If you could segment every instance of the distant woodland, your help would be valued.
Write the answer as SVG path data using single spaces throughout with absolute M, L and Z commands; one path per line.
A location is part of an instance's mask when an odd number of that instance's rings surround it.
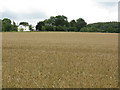
M 17 32 L 18 30 L 18 26 L 21 25 L 21 24 L 27 26 L 25 25 L 29 26 L 30 31 L 56 31 L 71 32 L 97 32 L 112 33 L 118 33 L 120 32 L 119 28 L 120 26 L 120 22 L 100 22 L 91 24 L 87 24 L 87 23 L 83 18 L 79 18 L 75 20 L 72 20 L 69 22 L 67 17 L 63 15 L 60 15 L 56 16 L 52 16 L 48 19 L 46 19 L 43 21 L 39 21 L 35 27 L 37 29 L 35 30 L 32 29 L 32 25 L 28 25 L 30 24 L 27 22 L 20 22 L 19 25 L 16 25 L 16 23 L 7 18 L 5 18 L 2 20 L 0 20 L 0 31 L 5 32 Z

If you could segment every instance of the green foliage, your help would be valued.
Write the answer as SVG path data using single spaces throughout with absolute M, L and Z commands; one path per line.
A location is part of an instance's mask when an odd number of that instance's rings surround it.
M 82 32 L 99 32 L 99 29 L 95 27 L 85 27 L 80 30 Z
M 36 30 L 43 31 L 79 31 L 82 27 L 86 26 L 86 22 L 81 18 L 80 18 L 75 21 L 76 20 L 70 20 L 72 21 L 68 22 L 67 17 L 63 15 L 57 15 L 59 16 L 54 16 L 56 17 L 52 16 L 48 19 L 43 20 L 45 21 L 40 21 L 36 26 Z
M 80 18 L 76 20 L 76 25 L 77 31 L 81 31 L 79 30 L 87 25 L 87 23 L 81 18 Z
M 2 32 L 2 20 L 0 18 L 0 32 Z
M 7 18 L 4 18 L 2 21 L 2 31 L 5 32 L 17 31 L 17 26 L 15 22 L 13 20 L 13 24 L 11 24 L 11 20 Z
M 49 18 L 51 19 L 48 19 L 44 20 L 44 24 L 50 26 L 67 26 L 68 24 L 67 17 L 63 15 L 59 15 L 54 17 L 53 16 Z
M 42 26 L 44 26 L 44 22 L 43 21 L 39 21 L 41 22 L 38 22 L 36 26 L 36 30 L 41 31 L 42 31 Z
M 68 31 L 77 31 L 77 28 L 75 27 L 68 27 Z
M 76 21 L 75 20 L 71 20 L 69 24 L 70 27 L 76 27 Z
M 51 16 L 50 19 L 47 19 L 43 21 L 45 25 L 51 26 L 55 26 L 55 17 Z
M 29 25 L 29 30 L 32 31 L 33 31 L 32 25 Z
M 24 29 L 22 28 L 19 29 L 22 33 Z
M 68 28 L 64 26 L 56 26 L 55 29 L 57 31 L 68 31 Z
M 11 21 L 10 19 L 4 18 L 2 21 L 2 31 L 8 32 L 12 30 L 12 26 Z
M 42 31 L 55 31 L 55 27 L 51 26 L 42 26 Z
M 69 31 L 80 32 L 78 31 L 83 32 L 99 32 L 114 33 L 120 33 L 120 29 L 119 31 L 120 26 L 120 22 L 102 22 L 90 24 L 87 25 L 87 24 L 84 19 L 80 18 L 79 18 L 76 20 L 71 20 L 69 23 L 66 16 L 62 15 L 57 15 L 59 16 L 52 16 L 48 19 L 46 19 L 43 21 L 38 22 L 36 26 L 36 30 L 39 31 L 67 31 L 71 32 Z M 18 27 L 14 21 L 13 20 L 13 24 L 10 19 L 6 18 L 2 19 L 4 20 L 0 20 L 0 31 L 7 32 L 11 32 L 18 31 L 17 28 L 18 30 L 17 26 Z M 32 32 L 33 30 L 33 29 L 32 25 L 29 25 L 28 22 L 20 22 L 19 26 L 20 25 L 29 26 L 29 28 Z M 24 30 L 19 30 L 22 31 Z
M 67 26 L 68 20 L 67 22 L 67 17 L 63 15 L 59 15 L 55 17 L 55 26 Z
M 99 23 L 89 24 L 85 27 L 80 30 L 82 32 L 102 32 L 115 33 L 119 33 L 120 32 L 119 29 L 118 24 L 119 26 L 119 22 L 102 22 L 104 23 Z
M 13 20 L 13 23 L 11 31 L 17 31 L 17 26 L 15 22 Z
M 29 26 L 28 22 L 20 22 L 19 25 Z
M 44 26 L 42 26 L 42 31 L 46 31 L 46 27 Z

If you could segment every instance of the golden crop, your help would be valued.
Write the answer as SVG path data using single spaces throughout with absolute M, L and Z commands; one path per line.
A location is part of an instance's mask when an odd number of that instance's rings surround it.
M 3 63 L 3 88 L 111 88 L 109 87 L 114 88 L 118 87 L 118 34 L 96 33 L 91 33 L 71 32 L 10 32 L 6 33 L 3 33 L 3 43 L 2 47 L 3 49 L 2 53 Z
M 2 89 L 2 33 L 0 31 L 0 89 Z

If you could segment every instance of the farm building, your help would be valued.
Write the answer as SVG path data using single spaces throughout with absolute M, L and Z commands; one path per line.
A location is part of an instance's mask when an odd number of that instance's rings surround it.
M 21 25 L 18 26 L 18 31 L 30 31 L 29 26 Z

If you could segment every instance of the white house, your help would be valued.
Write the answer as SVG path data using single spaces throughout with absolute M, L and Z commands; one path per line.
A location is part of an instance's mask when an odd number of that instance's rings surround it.
M 33 31 L 36 31 L 36 27 L 34 26 L 32 26 Z
M 29 28 L 29 26 L 19 25 L 18 27 L 18 31 L 30 31 Z

